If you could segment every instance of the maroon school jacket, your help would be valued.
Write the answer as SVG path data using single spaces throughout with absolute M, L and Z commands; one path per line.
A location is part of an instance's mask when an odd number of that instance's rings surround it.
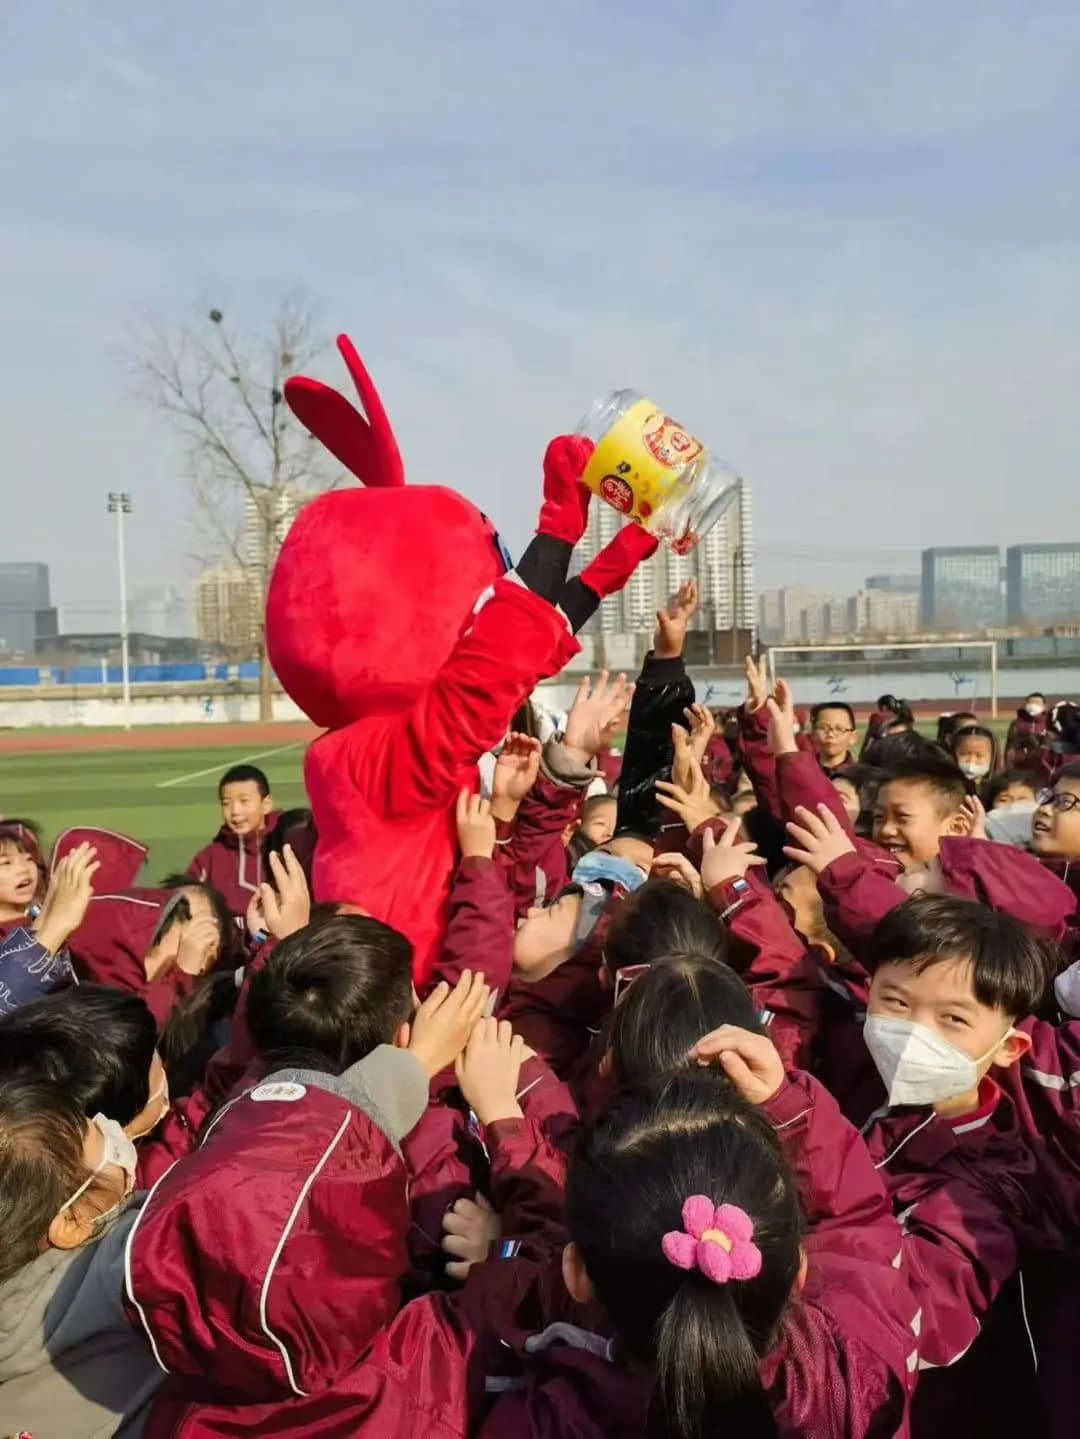
M 55 840 L 49 869 L 54 869 L 58 862 L 82 843 L 90 843 L 95 849 L 99 868 L 93 879 L 94 894 L 112 893 L 129 889 L 135 885 L 148 853 L 147 846 L 130 837 L 95 826 L 76 826 L 63 831 Z
M 1014 847 L 983 839 L 955 836 L 942 838 L 940 845 L 941 867 L 949 892 L 973 899 L 1013 916 L 1046 938 L 1062 939 L 1077 905 L 1072 889 L 1031 855 Z M 818 887 L 824 903 L 828 926 L 856 955 L 883 916 L 907 898 L 905 892 L 868 862 L 864 853 L 841 856 L 819 876 Z
M 129 1316 L 168 1373 L 208 1379 L 254 1399 L 280 1399 L 327 1389 L 352 1363 L 400 1304 L 399 1282 L 406 1270 L 407 1190 L 404 1166 L 392 1141 L 364 1111 L 338 1093 L 273 1076 L 221 1110 L 196 1152 L 170 1169 L 151 1191 L 128 1241 L 126 1295 Z
M 499 1372 L 508 1351 L 502 1337 L 521 1343 L 532 1330 L 538 1282 L 561 1288 L 558 1265 L 563 1242 L 561 1190 L 552 1184 L 537 1149 L 535 1130 L 519 1120 L 491 1126 L 487 1136 L 491 1160 L 492 1197 L 504 1223 L 504 1237 L 515 1257 L 474 1266 L 464 1289 L 454 1294 L 430 1294 L 409 1303 L 375 1335 L 367 1347 L 355 1349 L 352 1364 L 327 1387 L 312 1377 L 310 1395 L 266 1402 L 219 1387 L 213 1368 L 195 1377 L 214 1305 L 198 1287 L 190 1289 L 192 1354 L 183 1357 L 183 1377 L 167 1380 L 154 1405 L 142 1439 L 235 1439 L 246 1435 L 284 1439 L 391 1439 L 465 1439 L 486 1407 L 485 1375 Z M 310 1279 L 335 1294 L 352 1256 L 338 1244 L 311 1254 Z M 328 1347 L 335 1359 L 341 1344 L 322 1334 L 322 1325 L 337 1321 L 318 1304 L 307 1314 L 303 1350 L 313 1359 Z M 361 1326 L 360 1316 L 350 1316 L 346 1327 L 354 1332 Z
M 901 1234 L 869 1155 L 828 1094 L 808 1076 L 795 1073 L 764 1108 L 776 1126 L 786 1155 L 795 1170 L 807 1225 L 804 1243 L 809 1265 L 805 1287 L 787 1310 L 776 1345 L 761 1363 L 761 1377 L 782 1439 L 863 1439 L 870 1435 L 906 1435 L 908 1399 L 918 1359 L 916 1306 L 895 1261 Z M 486 1439 L 644 1439 L 652 1389 L 651 1375 L 624 1367 L 615 1356 L 610 1323 L 595 1310 L 596 1328 L 566 1323 L 566 1310 L 561 1306 L 543 1314 L 548 1328 L 530 1339 L 524 1388 L 505 1392 L 478 1433 Z
M 267 833 L 272 830 L 280 817 L 279 813 L 273 812 L 267 817 L 263 830 L 254 835 L 238 836 L 223 825 L 213 840 L 190 861 L 185 873 L 192 879 L 209 885 L 222 894 L 231 913 L 243 919 L 259 885 L 267 876 L 263 859 L 263 843 Z
M 69 940 L 69 950 L 78 979 L 127 990 L 140 995 L 153 1013 L 160 1032 L 177 1000 L 191 991 L 199 979 L 174 966 L 152 982 L 147 978 L 144 960 L 171 894 L 168 890 L 133 888 L 122 892 L 97 894 L 91 900 L 84 920 Z
M 500 857 L 506 870 L 514 900 L 515 915 L 520 916 L 532 906 L 553 900 L 569 880 L 568 856 L 562 838 L 566 828 L 579 818 L 585 791 L 581 787 L 564 785 L 541 771 L 532 790 L 522 802 L 507 843 L 500 847 Z

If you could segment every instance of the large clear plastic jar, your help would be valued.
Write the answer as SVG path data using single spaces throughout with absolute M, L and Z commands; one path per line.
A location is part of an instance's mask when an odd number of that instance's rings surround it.
M 732 499 L 738 478 L 730 468 L 710 455 L 706 447 L 656 405 L 633 389 L 614 390 L 596 401 L 579 425 L 577 432 L 593 440 L 596 449 L 582 477 L 587 486 L 608 504 L 681 552 L 691 549 L 719 519 Z

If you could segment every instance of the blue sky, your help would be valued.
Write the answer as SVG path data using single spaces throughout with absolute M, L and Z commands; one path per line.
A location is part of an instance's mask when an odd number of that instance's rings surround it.
M 1075 469 L 1080 439 L 1080 201 L 1078 197 L 1080 8 L 1072 4 L 860 3 L 490 4 L 206 3 L 170 8 L 102 0 L 8 7 L 0 37 L 0 284 L 4 529 L 0 558 L 49 560 L 56 594 L 82 628 L 115 621 L 113 557 L 103 492 L 133 491 L 132 584 L 183 581 L 194 569 L 181 450 L 165 427 L 135 403 L 117 350 L 142 315 L 181 320 L 212 302 L 253 323 L 299 286 L 320 302 L 327 332 L 350 331 L 381 385 L 413 480 L 451 483 L 478 501 L 519 548 L 537 508 L 539 459 L 548 436 L 573 425 L 595 393 L 627 383 L 653 395 L 756 483 L 760 584 L 851 585 L 875 570 L 909 568 L 923 544 L 1080 538 Z M 331 353 L 325 375 L 344 379 Z

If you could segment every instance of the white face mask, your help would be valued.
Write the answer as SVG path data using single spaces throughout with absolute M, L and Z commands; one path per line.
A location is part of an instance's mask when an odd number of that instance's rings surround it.
M 167 1075 L 163 1071 L 161 1083 L 156 1091 L 148 1097 L 146 1108 L 160 1100 L 162 1104 L 159 1114 L 152 1124 L 145 1129 L 131 1135 L 130 1139 L 134 1140 L 144 1137 L 155 1129 L 162 1122 L 170 1107 L 170 1100 Z
M 1039 702 L 1029 702 L 1024 705 L 1024 710 L 1027 715 L 1034 718 L 1042 715 L 1045 711 L 1045 706 Z
M 869 1015 L 864 1025 L 864 1037 L 871 1056 L 886 1087 L 890 1107 L 903 1105 L 924 1106 L 944 1102 L 977 1089 L 979 1081 L 978 1067 L 1013 1033 L 1012 1027 L 982 1056 L 973 1058 L 928 1028 L 914 1021 Z
M 137 1153 L 133 1142 L 124 1132 L 122 1126 L 116 1121 L 99 1113 L 94 1115 L 91 1122 L 98 1129 L 103 1141 L 102 1159 L 83 1183 L 65 1202 L 60 1208 L 60 1213 L 74 1204 L 91 1185 L 96 1177 L 111 1163 L 123 1169 L 126 1177 L 125 1196 L 132 1192 L 137 1163 Z M 118 1204 L 104 1214 L 97 1217 L 97 1224 L 110 1216 L 119 1205 Z
M 958 766 L 965 777 L 971 780 L 978 780 L 986 777 L 990 771 L 990 764 L 971 761 L 961 761 Z

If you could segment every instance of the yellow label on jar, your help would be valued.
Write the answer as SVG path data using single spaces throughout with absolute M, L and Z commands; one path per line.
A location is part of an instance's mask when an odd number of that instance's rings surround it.
M 606 503 L 648 528 L 655 513 L 677 483 L 684 469 L 703 452 L 702 444 L 648 399 L 640 399 L 600 439 L 583 475 L 583 482 Z

